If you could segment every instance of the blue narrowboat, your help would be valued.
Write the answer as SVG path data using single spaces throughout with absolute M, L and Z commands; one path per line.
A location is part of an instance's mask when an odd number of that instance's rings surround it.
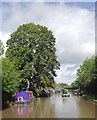
M 33 92 L 31 91 L 24 91 L 16 93 L 15 99 L 15 103 L 26 103 L 33 99 Z

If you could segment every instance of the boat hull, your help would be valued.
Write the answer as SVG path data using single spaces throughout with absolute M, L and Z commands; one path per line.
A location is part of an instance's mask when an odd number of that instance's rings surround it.
M 75 96 L 82 96 L 82 93 L 75 93 Z
M 68 94 L 62 94 L 62 97 L 70 97 L 70 95 Z
M 32 98 L 29 99 L 31 100 L 23 101 L 15 101 L 15 104 L 25 104 L 30 102 L 34 99 Z
M 40 94 L 40 97 L 50 97 L 52 95 L 50 94 Z
M 51 96 L 51 92 L 50 92 L 47 90 L 43 90 L 39 92 L 39 97 L 50 97 Z

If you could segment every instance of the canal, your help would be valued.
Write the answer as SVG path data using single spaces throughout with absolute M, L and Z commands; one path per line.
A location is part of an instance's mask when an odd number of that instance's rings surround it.
M 66 97 L 62 98 L 61 93 L 58 93 L 54 94 L 50 97 L 36 98 L 32 100 L 29 104 L 15 105 L 12 106 L 8 108 L 3 110 L 2 113 L 2 117 L 5 118 L 95 118 L 97 106 L 96 104 L 90 101 L 86 100 L 85 100 L 81 97 L 74 96 L 72 92 L 68 92 L 70 93 L 70 97 Z

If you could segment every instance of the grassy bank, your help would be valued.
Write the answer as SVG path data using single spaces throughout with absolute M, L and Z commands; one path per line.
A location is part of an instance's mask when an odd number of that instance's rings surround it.
M 97 95 L 88 93 L 84 93 L 83 96 L 84 99 L 90 100 L 96 103 L 97 103 Z

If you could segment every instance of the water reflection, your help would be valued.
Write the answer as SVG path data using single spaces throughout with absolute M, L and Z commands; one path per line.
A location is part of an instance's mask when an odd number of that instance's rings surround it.
M 65 103 L 70 99 L 68 97 L 63 97 L 63 103 Z
M 93 102 L 86 100 L 82 99 L 84 98 L 80 96 L 78 97 L 77 97 L 76 101 L 77 107 L 79 111 L 79 117 L 84 118 L 94 118 L 95 116 L 95 104 Z
M 97 120 L 97 103 L 95 106 L 95 116 L 96 120 Z
M 17 116 L 29 116 L 29 107 L 25 108 L 19 107 L 16 109 Z
M 23 117 L 28 116 L 29 116 L 30 110 L 30 109 L 29 105 L 25 105 L 27 104 L 23 105 L 15 105 L 14 109 L 15 109 L 16 116 L 22 116 L 20 117 L 25 116 Z
M 38 98 L 34 103 L 33 109 L 33 113 L 34 117 L 42 118 L 41 117 L 43 118 L 48 117 L 52 116 L 52 117 L 55 115 L 53 114 L 53 116 L 52 115 L 52 113 L 54 113 L 54 104 L 52 107 L 51 102 L 51 101 L 50 97 L 46 98 L 41 97 L 43 98 Z

